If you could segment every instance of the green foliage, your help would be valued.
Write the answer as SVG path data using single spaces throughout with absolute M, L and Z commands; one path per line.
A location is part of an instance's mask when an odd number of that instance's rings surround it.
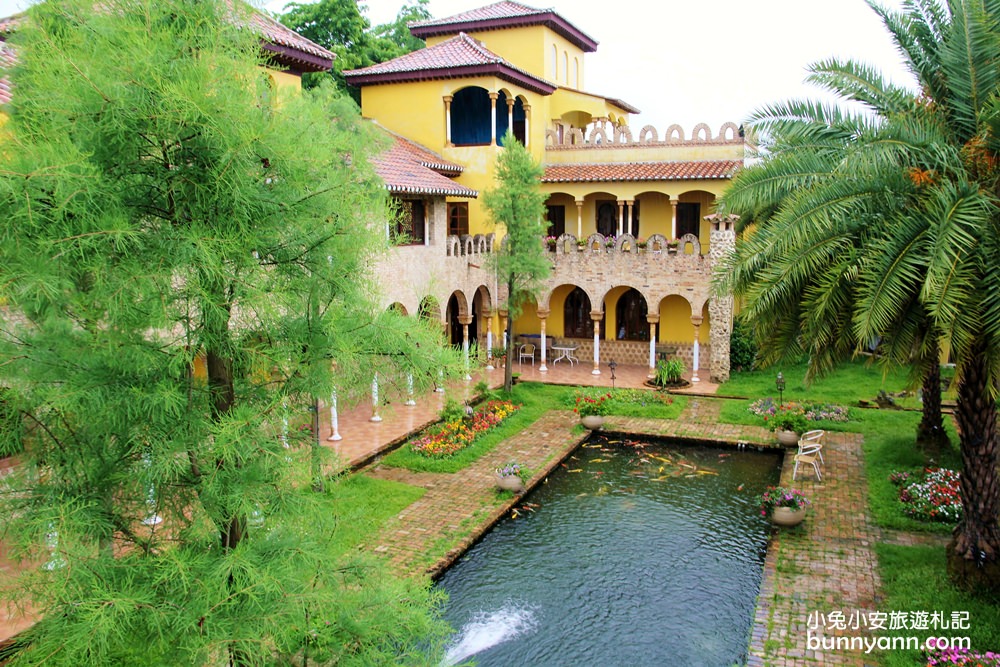
M 464 418 L 466 414 L 465 406 L 453 398 L 448 398 L 439 413 L 439 419 L 443 422 L 447 422 L 458 421 Z
M 810 429 L 809 423 L 801 413 L 797 411 L 791 411 L 779 410 L 774 416 L 767 420 L 767 425 L 770 431 L 780 430 L 791 431 L 801 434 Z
M 680 358 L 675 357 L 668 359 L 659 359 L 656 364 L 655 373 L 655 383 L 660 386 L 666 386 L 678 384 L 681 381 L 685 368 L 684 362 Z
M 730 367 L 734 371 L 752 370 L 755 366 L 758 349 L 753 334 L 752 328 L 746 323 L 742 317 L 738 316 L 733 320 L 733 327 L 730 338 Z
M 547 229 L 545 218 L 545 202 L 548 196 L 540 190 L 540 180 L 545 170 L 515 138 L 509 129 L 502 140 L 503 149 L 497 157 L 495 172 L 497 187 L 483 193 L 483 204 L 500 233 L 504 234 L 498 250 L 491 255 L 491 263 L 497 274 L 499 282 L 508 288 L 506 308 L 508 312 L 506 365 L 504 389 L 509 392 L 512 386 L 513 348 L 512 324 L 520 313 L 523 305 L 536 296 L 551 271 L 551 261 L 542 241 Z
M 321 493 L 303 493 L 331 463 L 305 430 L 288 433 L 288 451 L 279 438 L 285 411 L 294 419 L 335 388 L 331 360 L 337 360 L 336 388 L 345 398 L 368 390 L 375 365 L 388 383 L 412 373 L 421 389 L 441 364 L 453 365 L 430 328 L 378 307 L 366 266 L 386 245 L 381 235 L 359 233 L 386 209 L 386 195 L 367 159 L 377 143 L 350 103 L 325 87 L 286 99 L 264 87 L 259 40 L 231 3 L 183 0 L 93 2 L 52 0 L 32 7 L 27 23 L 13 36 L 20 60 L 10 75 L 16 86 L 0 162 L 0 265 L 4 266 L 0 385 L 18 387 L 17 405 L 26 422 L 24 465 L 4 479 L 14 492 L 0 497 L 9 556 L 28 565 L 49 559 L 46 535 L 58 535 L 57 550 L 66 567 L 9 578 L 0 595 L 15 602 L 30 599 L 41 620 L 28 633 L 32 643 L 15 664 L 262 664 L 267 662 L 365 664 L 414 663 L 439 634 L 432 596 L 386 578 L 384 570 L 351 554 L 348 562 L 330 553 L 339 518 Z M 322 646 L 310 637 L 315 620 L 329 621 Z M 152 531 L 141 522 L 152 510 L 165 519 Z

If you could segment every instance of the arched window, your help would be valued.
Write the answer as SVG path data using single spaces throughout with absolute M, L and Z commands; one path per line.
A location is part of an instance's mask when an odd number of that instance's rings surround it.
M 573 64 L 573 71 L 572 75 L 573 79 L 573 85 L 576 89 L 580 89 L 579 68 L 579 59 L 574 57 Z
M 553 80 L 558 79 L 558 53 L 557 46 L 553 43 L 551 50 L 551 67 Z
M 489 145 L 491 141 L 491 132 L 492 128 L 491 117 L 492 106 L 489 94 L 485 89 L 477 87 L 467 87 L 455 93 L 451 105 L 451 132 L 452 142 L 456 145 Z
M 649 340 L 649 327 L 646 319 L 647 313 L 647 306 L 644 298 L 636 289 L 628 289 L 618 300 L 616 307 L 616 324 L 617 328 L 616 339 L 621 340 Z
M 613 201 L 598 201 L 596 225 L 597 232 L 605 236 L 612 236 L 616 234 L 617 228 L 617 203 Z
M 568 53 L 564 50 L 563 57 L 564 55 L 563 62 L 563 70 L 567 85 L 569 84 L 569 68 Z
M 503 145 L 502 139 L 508 128 L 510 119 L 506 94 L 501 90 L 498 97 L 496 111 L 497 140 L 500 145 Z M 515 138 L 523 145 L 525 143 L 526 125 L 526 114 L 524 108 L 522 99 L 515 97 L 513 109 L 513 127 L 511 128 Z

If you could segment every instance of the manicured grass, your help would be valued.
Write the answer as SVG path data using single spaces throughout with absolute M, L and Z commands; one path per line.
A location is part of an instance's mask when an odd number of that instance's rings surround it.
M 918 636 L 924 639 L 929 636 L 970 637 L 972 650 L 983 652 L 1000 648 L 1000 604 L 987 602 L 970 596 L 952 587 L 947 576 L 944 549 L 940 547 L 908 547 L 877 543 L 876 548 L 881 576 L 886 594 L 882 607 L 883 611 L 905 611 L 942 612 L 949 620 L 952 612 L 969 612 L 969 630 L 907 630 L 887 631 L 888 636 Z M 919 651 L 888 651 L 884 656 L 884 667 L 908 667 L 925 663 Z
M 771 396 L 777 399 L 779 395 L 775 383 L 778 372 L 783 374 L 786 384 L 782 397 L 784 401 L 824 401 L 856 406 L 859 399 L 874 400 L 879 390 L 884 389 L 888 392 L 897 392 L 908 387 L 908 376 L 902 371 L 891 372 L 883 378 L 883 369 L 862 361 L 842 364 L 832 373 L 809 384 L 805 383 L 806 367 L 804 363 L 775 366 L 767 369 L 733 374 L 732 378 L 719 389 L 719 395 L 738 396 L 754 399 Z
M 424 495 L 425 489 L 397 482 L 369 477 L 361 473 L 342 477 L 329 483 L 326 500 L 331 504 L 331 514 L 335 510 L 338 520 L 336 535 L 336 544 L 331 547 L 336 553 L 343 553 L 355 548 L 377 533 L 387 521 Z

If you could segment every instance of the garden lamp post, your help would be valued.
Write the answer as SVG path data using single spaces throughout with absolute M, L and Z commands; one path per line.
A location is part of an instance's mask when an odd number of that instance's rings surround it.
M 783 404 L 783 391 L 785 387 L 786 383 L 782 373 L 779 372 L 776 379 L 776 387 L 779 392 L 779 410 Z
M 612 387 L 615 388 L 615 381 L 616 379 L 615 370 L 617 366 L 616 362 L 612 358 L 609 362 L 608 366 L 611 372 Z

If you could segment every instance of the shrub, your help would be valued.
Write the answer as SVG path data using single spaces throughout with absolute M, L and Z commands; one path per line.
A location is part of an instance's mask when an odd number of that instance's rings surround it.
M 668 359 L 661 359 L 657 361 L 656 368 L 655 384 L 659 386 L 665 386 L 679 384 L 682 378 L 685 367 L 684 363 L 680 358 L 675 357 Z
M 613 395 L 609 392 L 598 396 L 580 395 L 576 396 L 574 411 L 582 417 L 587 416 L 603 416 L 608 414 L 610 410 L 610 406 L 608 401 Z
M 733 371 L 749 371 L 755 367 L 758 347 L 753 335 L 753 331 L 743 318 L 738 316 L 733 320 L 733 327 L 730 338 L 730 366 Z

